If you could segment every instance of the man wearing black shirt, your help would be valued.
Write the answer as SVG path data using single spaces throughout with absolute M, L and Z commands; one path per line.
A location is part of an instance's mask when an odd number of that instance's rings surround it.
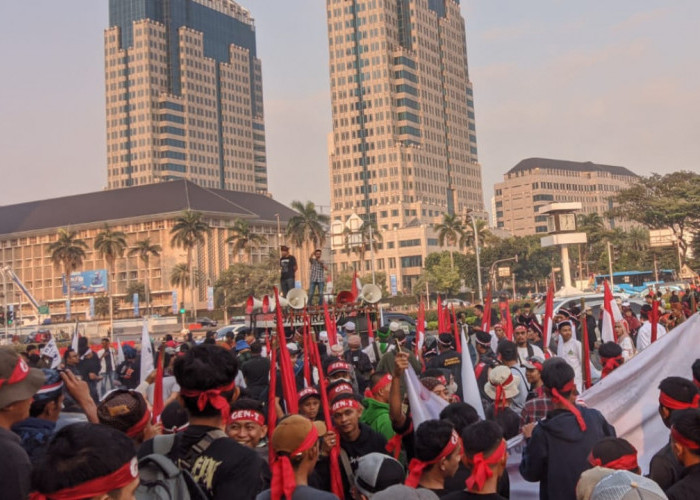
M 237 361 L 228 351 L 217 345 L 202 344 L 194 347 L 175 361 L 174 372 L 177 381 L 181 388 L 180 394 L 183 404 L 189 415 L 190 426 L 177 436 L 168 457 L 181 468 L 188 469 L 193 478 L 210 499 L 253 499 L 262 488 L 262 460 L 254 451 L 235 442 L 224 434 L 224 424 L 228 417 L 230 401 L 238 396 L 238 390 L 234 385 L 237 368 Z M 140 458 L 153 452 L 153 439 L 144 443 L 139 451 Z M 193 449 L 195 445 L 205 450 L 199 454 Z M 205 399 L 205 405 L 200 409 L 200 400 Z
M 285 245 L 281 245 L 280 270 L 281 274 L 280 278 L 281 290 L 281 295 L 286 296 L 287 292 L 295 287 L 295 274 L 298 268 L 296 258 L 289 253 L 289 247 Z
M 461 356 L 452 348 L 453 342 L 453 336 L 449 333 L 440 333 L 438 337 L 438 355 L 430 361 L 427 368 L 438 368 L 450 370 L 454 380 L 458 383 L 457 395 L 462 399 L 461 374 Z
M 262 346 L 259 342 L 255 341 L 250 347 L 251 358 L 240 368 L 246 384 L 246 388 L 248 393 L 252 398 L 260 400 L 263 394 L 268 387 L 269 382 L 270 364 L 270 359 L 261 356 Z

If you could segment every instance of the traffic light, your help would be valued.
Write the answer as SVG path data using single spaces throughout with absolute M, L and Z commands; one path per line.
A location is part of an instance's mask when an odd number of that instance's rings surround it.
M 8 311 L 7 316 L 7 323 L 8 325 L 12 325 L 14 320 L 14 311 Z
M 181 314 L 185 314 L 186 310 L 184 306 L 184 302 L 181 302 L 180 305 L 179 313 Z

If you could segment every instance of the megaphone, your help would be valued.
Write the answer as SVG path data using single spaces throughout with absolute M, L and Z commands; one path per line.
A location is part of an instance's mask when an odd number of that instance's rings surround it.
M 355 297 L 351 291 L 341 291 L 335 296 L 335 301 L 337 305 L 344 305 L 353 303 L 355 301 Z
M 302 289 L 298 288 L 294 288 L 288 292 L 286 297 L 288 304 L 291 308 L 299 310 L 304 308 L 308 300 L 308 296 L 306 292 Z
M 251 295 L 248 298 L 246 302 L 246 308 L 245 310 L 246 314 L 251 314 L 262 309 L 263 303 L 260 299 L 258 299 Z
M 360 302 L 364 302 L 372 304 L 376 303 L 380 301 L 382 297 L 382 293 L 380 288 L 373 284 L 365 284 L 362 288 L 357 300 Z
M 262 301 L 262 309 L 263 313 L 270 313 L 276 311 L 276 304 L 274 296 L 268 295 L 264 295 Z M 283 297 L 279 297 L 279 302 L 281 307 L 286 307 L 289 305 L 287 300 Z

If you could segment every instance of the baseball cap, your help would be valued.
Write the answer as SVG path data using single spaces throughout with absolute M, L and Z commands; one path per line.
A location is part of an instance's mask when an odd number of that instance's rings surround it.
M 320 421 L 312 421 L 303 416 L 294 414 L 286 417 L 278 423 L 272 435 L 270 444 L 276 453 L 284 452 L 291 453 L 298 449 L 307 436 L 311 432 L 312 427 L 316 427 L 319 437 L 325 435 L 327 431 L 325 424 Z
M 618 470 L 600 479 L 593 489 L 590 498 L 592 500 L 660 500 L 668 498 L 657 483 L 652 480 L 625 470 Z
M 532 356 L 526 359 L 522 364 L 526 369 L 536 369 L 541 371 L 545 360 L 538 356 Z
M 45 381 L 41 388 L 34 394 L 34 401 L 39 402 L 50 401 L 58 397 L 62 393 L 64 384 L 62 379 L 58 371 L 54 369 L 48 369 L 44 368 L 42 371 L 45 377 Z
M 4 408 L 12 403 L 32 398 L 35 394 L 45 383 L 45 375 L 40 369 L 30 368 L 24 358 L 10 348 L 0 348 L 0 408 Z
M 436 494 L 430 490 L 425 488 L 421 488 L 415 489 L 402 484 L 397 484 L 377 493 L 372 496 L 372 500 L 434 500 L 438 498 Z
M 327 375 L 331 376 L 337 373 L 349 373 L 351 370 L 351 366 L 349 363 L 342 361 L 336 361 L 328 365 L 327 371 Z
M 245 340 L 240 340 L 236 342 L 235 349 L 238 352 L 251 348 Z
M 389 325 L 389 330 L 392 332 L 397 332 L 400 328 L 400 327 L 399 323 L 395 321 L 391 321 Z
M 299 350 L 299 346 L 294 342 L 290 342 L 286 344 L 286 346 L 290 354 L 298 354 Z
M 315 397 L 316 398 L 321 399 L 320 393 L 316 388 L 312 387 L 306 387 L 298 392 L 298 403 L 300 404 L 307 399 L 311 397 Z
M 348 332 L 353 332 L 356 330 L 356 326 L 354 322 L 350 321 L 347 321 L 344 325 L 344 330 Z
M 355 485 L 360 492 L 366 496 L 371 498 L 375 493 L 386 489 L 393 485 L 402 484 L 405 478 L 405 472 L 401 463 L 392 457 L 381 453 L 374 452 L 366 455 L 360 458 L 355 476 Z

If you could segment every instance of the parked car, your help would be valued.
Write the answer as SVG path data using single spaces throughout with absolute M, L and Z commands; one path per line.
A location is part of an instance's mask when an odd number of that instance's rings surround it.
M 218 323 L 216 320 L 213 320 L 207 317 L 196 318 L 195 322 L 203 326 L 204 327 L 210 326 L 211 327 L 216 327 Z
M 234 325 L 228 325 L 220 328 L 216 331 L 215 338 L 218 341 L 224 341 L 225 337 L 228 332 L 233 332 L 234 336 L 242 329 L 247 326 L 244 324 L 238 324 Z
M 586 307 L 591 307 L 593 316 L 597 321 L 604 302 L 604 294 L 581 294 L 579 295 L 564 297 L 554 297 L 553 312 L 555 314 L 562 308 L 569 309 L 574 306 L 580 307 L 581 303 L 581 299 L 584 299 Z M 630 306 L 636 315 L 638 316 L 642 306 L 645 302 L 639 298 L 626 298 L 626 296 L 615 292 L 613 295 L 617 300 L 619 298 L 630 303 Z M 542 302 L 533 311 L 537 317 L 541 324 L 545 310 L 546 302 Z
M 449 307 L 451 306 L 458 307 L 466 307 L 469 305 L 466 301 L 456 298 L 449 298 L 442 300 L 442 304 Z

